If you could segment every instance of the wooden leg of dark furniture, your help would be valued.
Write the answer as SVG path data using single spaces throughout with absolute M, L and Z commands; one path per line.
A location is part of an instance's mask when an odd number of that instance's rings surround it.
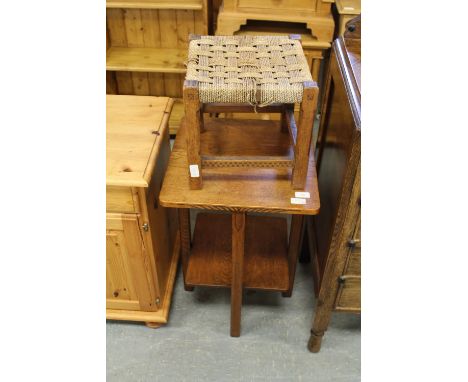
M 292 215 L 290 232 L 288 250 L 289 280 L 288 291 L 282 293 L 283 297 L 290 297 L 292 293 L 298 256 L 301 246 L 301 241 L 303 229 L 304 215 Z
M 320 351 L 322 339 L 324 334 L 328 327 L 331 316 L 332 311 L 331 307 L 326 306 L 329 304 L 321 304 L 319 299 L 316 305 L 316 310 L 313 324 L 308 344 L 308 348 L 310 352 L 316 353 Z
M 314 118 L 316 112 L 318 95 L 318 88 L 315 82 L 304 82 L 303 99 L 300 106 L 299 122 L 297 128 L 297 137 L 295 149 L 294 165 L 292 177 L 292 185 L 293 189 L 304 189 L 307 176 L 310 150 Z
M 316 303 L 315 313 L 310 338 L 308 344 L 308 349 L 314 353 L 319 352 L 323 336 L 329 325 L 334 306 L 335 298 L 339 286 L 337 280 L 344 266 L 336 266 L 330 262 L 327 262 L 324 274 L 327 275 L 322 281 L 319 290 L 318 297 Z M 331 268 L 334 272 L 330 271 Z
M 190 213 L 190 209 L 185 208 L 178 209 L 179 229 L 180 238 L 181 254 L 182 267 L 184 282 L 184 289 L 187 291 L 193 291 L 194 287 L 185 284 L 186 275 L 190 253 L 191 241 Z
M 187 137 L 187 155 L 189 176 L 190 188 L 193 189 L 202 189 L 202 171 L 200 149 L 201 116 L 198 86 L 198 81 L 186 80 L 185 79 L 183 89 L 183 99 L 185 111 L 185 122 Z
M 243 281 L 244 244 L 245 234 L 245 213 L 232 213 L 232 272 L 231 295 L 231 324 L 230 335 L 233 337 L 240 337 L 241 319 L 241 307 L 242 303 Z
M 317 353 L 319 352 L 321 348 L 321 344 L 324 333 L 324 332 L 319 333 L 321 334 L 316 334 L 312 329 L 311 331 L 311 335 L 309 339 L 308 346 L 309 351 L 313 353 Z

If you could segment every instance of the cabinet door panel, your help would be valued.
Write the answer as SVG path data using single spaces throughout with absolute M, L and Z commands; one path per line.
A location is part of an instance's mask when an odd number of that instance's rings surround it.
M 115 214 L 107 214 L 106 251 L 106 288 L 107 308 L 114 309 L 123 309 L 153 311 L 158 308 L 155 304 L 156 294 L 150 261 L 140 233 L 137 215 Z

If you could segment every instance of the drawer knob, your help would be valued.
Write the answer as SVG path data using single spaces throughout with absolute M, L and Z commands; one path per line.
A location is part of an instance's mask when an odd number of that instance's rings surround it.
M 359 239 L 352 239 L 348 240 L 347 244 L 349 248 L 355 248 L 356 246 L 357 245 L 361 243 L 361 240 Z

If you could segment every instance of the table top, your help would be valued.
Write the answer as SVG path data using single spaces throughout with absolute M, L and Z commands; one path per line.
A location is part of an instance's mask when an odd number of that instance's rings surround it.
M 201 172 L 203 185 L 201 190 L 190 190 L 189 185 L 189 174 L 186 153 L 186 135 L 184 119 L 178 131 L 160 195 L 160 204 L 166 207 L 251 212 L 264 212 L 314 215 L 319 212 L 320 205 L 315 167 L 314 154 L 310 155 L 306 186 L 304 190 L 293 190 L 291 184 L 291 168 L 285 168 L 203 168 Z M 288 155 L 292 150 L 289 134 L 282 132 L 278 121 L 256 120 L 232 120 L 220 118 L 205 118 L 205 131 L 201 133 L 201 155 L 250 156 L 259 156 Z M 295 197 L 295 191 L 306 191 L 310 193 L 310 198 L 305 199 L 306 204 L 291 204 L 291 198 Z
M 163 136 L 172 107 L 173 103 L 172 99 L 164 97 L 115 95 L 106 95 L 106 185 L 119 186 L 148 187 L 154 167 L 156 158 Z
M 352 15 L 356 15 L 361 14 L 361 0 L 336 0 L 335 3 L 339 14 Z

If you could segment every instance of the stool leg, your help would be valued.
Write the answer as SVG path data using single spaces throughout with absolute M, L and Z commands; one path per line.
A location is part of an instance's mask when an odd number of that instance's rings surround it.
M 296 265 L 297 265 L 298 255 L 301 245 L 301 241 L 303 229 L 304 215 L 292 215 L 289 242 L 288 248 L 289 282 L 288 291 L 282 293 L 283 297 L 289 297 L 292 295 L 292 291 L 295 277 Z
M 284 133 L 288 133 L 289 131 L 286 118 L 286 111 L 283 110 L 281 113 L 281 131 Z
M 200 150 L 201 117 L 198 87 L 198 81 L 185 80 L 183 90 L 183 96 L 185 112 L 185 123 L 187 138 L 187 154 L 188 166 L 197 166 L 198 176 L 194 176 L 194 170 L 187 169 L 189 172 L 190 189 L 202 189 L 202 172 Z
M 295 150 L 294 167 L 292 177 L 292 185 L 293 189 L 304 189 L 306 183 L 309 161 L 310 150 L 314 117 L 316 112 L 318 96 L 318 88 L 315 82 L 304 82 L 303 99 L 300 106 L 299 122 L 297 128 L 297 138 Z
M 242 293 L 243 291 L 243 272 L 244 252 L 245 230 L 245 213 L 232 213 L 232 271 L 231 294 L 231 324 L 230 335 L 233 337 L 240 337 L 241 317 Z
M 190 210 L 186 208 L 178 208 L 179 232 L 180 237 L 181 257 L 182 267 L 184 283 L 184 289 L 187 291 L 193 291 L 194 287 L 186 285 L 185 281 L 188 264 L 190 253 L 191 241 L 190 214 Z

